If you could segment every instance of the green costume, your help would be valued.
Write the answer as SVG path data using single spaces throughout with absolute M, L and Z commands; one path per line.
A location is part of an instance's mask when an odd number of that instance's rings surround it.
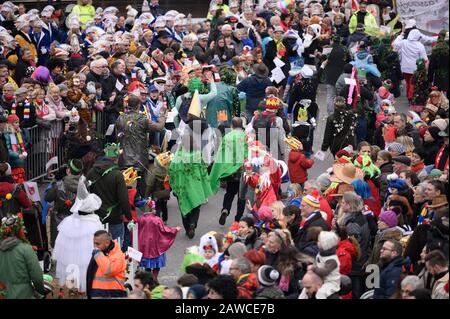
M 205 203 L 210 195 L 212 194 L 206 165 L 203 160 L 202 155 L 200 151 L 188 151 L 182 148 L 176 152 L 174 158 L 171 162 L 169 168 L 169 183 L 174 193 L 178 200 L 180 209 L 183 217 L 195 208 Z
M 219 190 L 220 180 L 237 172 L 242 166 L 248 154 L 248 146 L 246 140 L 246 136 L 245 132 L 239 129 L 235 129 L 225 135 L 222 140 L 211 171 L 210 176 L 211 189 L 214 194 Z
M 239 116 L 240 110 L 240 103 L 237 89 L 235 87 L 228 85 L 224 83 L 217 83 L 217 94 L 212 100 L 208 102 L 206 112 L 206 118 L 207 122 L 211 127 L 216 128 L 218 127 L 219 123 L 218 119 L 220 111 L 226 111 L 226 123 L 230 124 L 233 116 Z

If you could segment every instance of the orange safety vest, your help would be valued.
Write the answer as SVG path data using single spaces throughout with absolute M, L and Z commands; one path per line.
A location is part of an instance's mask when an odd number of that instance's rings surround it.
M 126 262 L 124 253 L 122 252 L 119 244 L 114 240 L 115 245 L 112 251 L 106 257 L 103 253 L 99 252 L 94 256 L 94 258 L 98 266 L 97 271 L 93 280 L 92 287 L 93 290 L 126 290 L 124 286 L 125 280 Z

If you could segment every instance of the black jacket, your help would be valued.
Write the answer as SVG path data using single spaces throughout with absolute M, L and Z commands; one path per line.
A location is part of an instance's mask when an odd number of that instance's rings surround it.
M 294 238 L 294 242 L 297 248 L 300 250 L 301 246 L 302 243 L 306 243 L 307 233 L 308 229 L 312 227 L 320 227 L 325 231 L 329 231 L 330 229 L 328 225 L 324 219 L 323 219 L 321 214 L 318 211 L 313 213 L 314 215 L 311 219 L 306 222 L 302 228 L 298 231 L 296 236 Z
M 109 100 L 109 99 L 115 88 L 117 79 L 112 75 L 110 74 L 106 77 L 99 75 L 96 74 L 92 72 L 89 72 L 86 76 L 86 83 L 92 82 L 96 83 L 100 83 L 102 86 L 102 100 Z
M 343 71 L 346 60 L 346 52 L 342 46 L 338 44 L 334 44 L 332 50 L 327 59 L 327 64 L 324 70 L 326 77 L 326 85 L 335 85 L 337 80 Z
M 388 189 L 388 181 L 387 177 L 388 175 L 393 173 L 393 166 L 392 162 L 391 162 L 383 164 L 380 168 L 381 174 L 377 176 L 379 186 L 379 190 L 380 204 L 383 205 L 385 200 L 386 193 Z
M 434 165 L 438 153 L 442 145 L 441 141 L 435 141 L 428 143 L 424 143 L 423 147 L 426 151 L 425 157 L 424 161 L 425 165 Z
M 122 172 L 119 170 L 118 166 L 108 159 L 101 159 L 96 161 L 90 170 L 87 175 L 88 180 L 92 182 L 90 189 L 91 192 L 99 196 L 102 200 L 102 207 L 96 212 L 99 216 L 103 223 L 108 223 L 114 225 L 123 223 L 123 215 L 125 215 L 128 220 L 132 220 L 132 216 L 128 198 L 128 192 Z
M 264 63 L 269 69 L 271 72 L 276 67 L 275 63 L 272 61 L 276 58 L 277 54 L 277 48 L 276 44 L 274 40 L 273 40 L 267 43 L 266 51 L 266 54 L 264 59 Z M 286 76 L 287 77 L 290 69 L 291 67 L 289 59 L 289 57 L 297 54 L 297 52 L 293 50 L 293 48 L 289 41 L 287 39 L 283 39 L 283 43 L 286 49 L 286 51 L 284 55 L 281 59 L 285 64 L 281 69 Z
M 351 132 L 350 127 L 356 124 L 356 119 L 348 117 L 346 117 L 343 124 L 344 128 L 338 133 L 336 133 L 335 120 L 336 113 L 332 113 L 327 119 L 321 150 L 325 152 L 329 149 L 333 155 L 343 148 L 349 145 L 356 147 L 356 138 L 354 132 Z
M 393 258 L 390 262 L 386 263 L 381 267 L 380 280 L 379 284 L 380 284 L 379 288 L 375 288 L 374 293 L 374 299 L 389 299 L 394 294 L 398 287 L 398 284 L 401 278 L 402 271 L 402 267 L 406 265 L 407 263 L 404 257 L 398 256 Z

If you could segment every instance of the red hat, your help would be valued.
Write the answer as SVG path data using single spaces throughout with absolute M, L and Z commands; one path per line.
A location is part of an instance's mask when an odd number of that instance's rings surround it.
M 8 124 L 12 124 L 16 122 L 20 122 L 20 121 L 19 117 L 15 114 L 12 114 L 8 116 Z
M 336 153 L 336 157 L 339 158 L 343 156 L 350 157 L 350 153 L 349 155 L 348 151 L 344 150 L 340 150 Z

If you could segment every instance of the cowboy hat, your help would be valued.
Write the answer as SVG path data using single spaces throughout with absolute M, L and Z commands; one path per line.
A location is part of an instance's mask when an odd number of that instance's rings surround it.
M 351 184 L 351 182 L 357 179 L 362 179 L 364 178 L 364 174 L 362 170 L 351 163 L 342 164 L 338 163 L 337 163 L 333 165 L 333 174 L 330 178 L 330 181 L 335 182 L 342 183 Z
M 337 191 L 337 193 L 333 194 L 330 195 L 333 197 L 341 197 L 347 192 L 352 192 L 354 191 L 354 187 L 349 184 L 343 183 L 342 183 L 338 186 Z

